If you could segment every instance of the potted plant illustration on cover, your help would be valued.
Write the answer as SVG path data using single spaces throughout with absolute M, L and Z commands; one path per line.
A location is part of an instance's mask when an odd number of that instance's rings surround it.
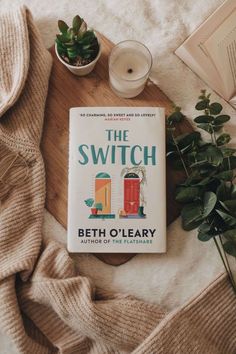
M 95 177 L 94 183 L 95 191 L 94 189 L 95 198 L 89 198 L 84 201 L 87 206 L 91 208 L 91 212 L 89 216 L 89 219 L 111 219 L 115 218 L 115 213 L 114 215 L 111 211 L 111 178 L 109 174 L 105 172 L 98 172 Z
M 83 76 L 88 74 L 94 69 L 95 65 L 99 58 L 101 54 L 101 44 L 96 33 L 91 29 L 88 28 L 86 22 L 77 14 L 73 19 L 71 28 L 62 20 L 58 20 L 58 26 L 60 33 L 56 35 L 55 46 L 56 55 L 61 62 L 74 74 L 79 76 Z

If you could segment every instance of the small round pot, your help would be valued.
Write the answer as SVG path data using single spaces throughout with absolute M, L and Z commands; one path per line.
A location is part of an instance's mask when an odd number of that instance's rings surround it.
M 96 33 L 95 32 L 98 41 L 99 47 L 99 51 L 96 57 L 93 61 L 86 65 L 82 66 L 77 66 L 71 65 L 67 63 L 62 59 L 58 53 L 56 42 L 55 45 L 55 50 L 57 57 L 60 61 L 63 64 L 74 74 L 78 76 L 84 76 L 90 73 L 94 68 L 101 54 L 102 49 L 101 47 L 101 43 Z

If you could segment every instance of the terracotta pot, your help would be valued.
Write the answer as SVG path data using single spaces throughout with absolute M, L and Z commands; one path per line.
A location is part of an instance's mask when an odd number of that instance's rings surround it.
M 91 208 L 91 211 L 92 215 L 97 215 L 98 210 L 95 208 Z

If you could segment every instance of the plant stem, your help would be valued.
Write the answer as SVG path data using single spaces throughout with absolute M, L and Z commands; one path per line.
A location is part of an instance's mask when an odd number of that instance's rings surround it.
M 219 237 L 220 241 L 224 256 L 229 272 L 234 286 L 235 291 L 236 293 L 236 286 L 232 272 L 228 261 L 228 258 L 223 247 L 223 244 L 222 237 L 220 234 Z
M 178 144 L 172 132 L 171 131 L 171 136 L 176 148 L 178 153 L 181 160 L 181 162 L 185 171 L 187 177 L 189 177 L 189 174 L 187 168 L 183 159 L 182 154 L 178 146 Z
M 216 146 L 218 146 L 216 136 L 214 129 L 213 127 L 213 132 L 215 143 Z
M 220 248 L 217 241 L 215 236 L 214 235 L 213 239 L 215 243 L 217 249 L 223 263 L 225 269 L 229 278 L 231 284 L 236 295 L 236 287 L 234 281 L 234 280 L 231 275 L 230 267 L 229 270 L 226 264 L 225 260 L 223 256 Z

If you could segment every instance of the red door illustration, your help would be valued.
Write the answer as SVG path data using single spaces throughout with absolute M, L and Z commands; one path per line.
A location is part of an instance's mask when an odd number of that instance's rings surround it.
M 140 201 L 140 180 L 138 176 L 134 173 L 129 173 L 125 175 L 124 180 L 124 209 L 127 214 L 138 214 L 138 210 Z

